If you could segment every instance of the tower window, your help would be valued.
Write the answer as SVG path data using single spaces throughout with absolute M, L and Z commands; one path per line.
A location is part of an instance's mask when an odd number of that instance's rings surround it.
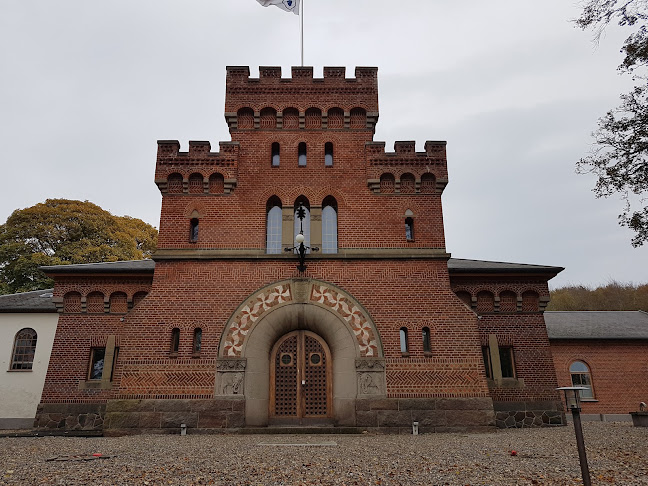
M 275 196 L 268 201 L 266 210 L 267 212 L 266 239 L 266 252 L 269 254 L 282 254 L 282 212 L 281 201 Z
M 405 220 L 405 232 L 406 240 L 409 241 L 413 241 L 414 239 L 414 222 L 412 217 L 407 217 Z
M 322 253 L 338 253 L 337 205 L 336 201 L 332 196 L 328 196 L 323 202 L 322 217 Z
M 300 142 L 298 146 L 298 165 L 301 166 L 306 166 L 307 164 L 307 147 L 305 142 Z
M 280 163 L 280 146 L 278 142 L 274 142 L 273 144 L 272 142 L 271 155 L 271 165 L 274 167 L 279 167 Z
M 430 330 L 428 327 L 424 327 L 422 331 L 422 333 L 423 349 L 424 353 L 429 353 L 431 352 L 430 341 Z
M 332 167 L 333 165 L 333 145 L 330 141 L 325 144 L 325 166 L 328 167 Z
M 199 219 L 197 218 L 192 218 L 190 221 L 190 242 L 194 243 L 198 241 L 199 227 Z
M 192 354 L 195 356 L 200 354 L 202 345 L 202 329 L 197 327 L 194 331 L 193 347 Z
M 179 349 L 180 333 L 180 329 L 175 327 L 172 331 L 171 336 L 170 351 L 171 355 L 175 355 L 177 356 Z

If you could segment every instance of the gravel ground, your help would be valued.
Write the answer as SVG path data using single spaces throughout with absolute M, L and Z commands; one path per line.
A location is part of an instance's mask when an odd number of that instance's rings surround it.
M 131 485 L 192 485 L 196 484 L 237 485 L 522 485 L 530 484 L 569 485 L 581 484 L 573 426 L 542 429 L 509 430 L 483 434 L 436 434 L 413 436 L 359 435 L 237 435 L 139 436 L 115 438 L 79 438 L 57 437 L 33 438 L 0 438 L 0 485 Z M 584 423 L 584 433 L 593 485 L 648 485 L 648 428 L 633 428 L 629 423 L 597 423 Z M 87 460 L 47 461 L 58 456 L 91 456 L 95 452 L 109 457 Z

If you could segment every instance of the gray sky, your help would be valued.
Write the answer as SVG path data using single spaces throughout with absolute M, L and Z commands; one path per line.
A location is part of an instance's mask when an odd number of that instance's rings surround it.
M 629 90 L 631 80 L 616 73 L 621 57 L 619 49 L 628 32 L 611 27 L 597 46 L 590 33 L 577 30 L 570 21 L 579 15 L 578 3 L 562 0 L 466 0 L 459 2 L 435 0 L 305 0 L 305 64 L 314 66 L 316 76 L 321 76 L 323 66 L 346 66 L 351 77 L 355 66 L 379 66 L 380 114 L 375 139 L 386 141 L 390 150 L 395 140 L 415 140 L 420 151 L 425 140 L 447 140 L 450 182 L 443 196 L 447 247 L 454 257 L 565 266 L 566 270 L 551 282 L 554 287 L 570 283 L 596 285 L 614 279 L 624 282 L 646 282 L 648 247 L 633 249 L 630 244 L 632 232 L 616 225 L 623 203 L 619 198 L 596 200 L 591 192 L 595 178 L 574 173 L 575 162 L 592 148 L 591 134 L 599 117 L 619 103 L 618 94 Z M 213 147 L 230 137 L 223 117 L 225 65 L 249 65 L 256 76 L 260 65 L 282 65 L 285 77 L 299 61 L 299 18 L 275 7 L 263 8 L 254 0 L 113 0 L 109 2 L 82 0 L 1 0 L 0 9 L 0 137 L 3 188 L 0 199 L 0 222 L 14 211 L 54 197 L 89 200 L 116 214 L 134 216 L 158 226 L 161 197 L 153 181 L 157 139 L 178 139 L 184 151 L 189 140 L 210 140 Z

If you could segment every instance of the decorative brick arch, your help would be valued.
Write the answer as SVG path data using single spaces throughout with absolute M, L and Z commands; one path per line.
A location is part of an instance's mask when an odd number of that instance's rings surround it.
M 225 326 L 219 346 L 219 358 L 238 358 L 243 356 L 246 340 L 258 322 L 272 311 L 279 307 L 297 304 L 310 304 L 325 309 L 343 323 L 355 338 L 356 356 L 363 358 L 383 358 L 383 349 L 378 331 L 370 316 L 360 303 L 347 293 L 330 283 L 316 280 L 304 279 L 294 279 L 274 283 L 259 290 L 249 297 L 234 313 Z

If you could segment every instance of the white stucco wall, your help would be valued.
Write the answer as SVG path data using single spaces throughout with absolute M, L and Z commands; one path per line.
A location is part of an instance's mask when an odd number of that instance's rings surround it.
M 0 313 L 0 429 L 7 428 L 14 428 L 31 427 L 41 395 L 47 371 L 58 319 L 58 313 Z M 33 328 L 37 334 L 37 343 L 32 371 L 10 371 L 14 341 L 16 333 L 23 328 Z

